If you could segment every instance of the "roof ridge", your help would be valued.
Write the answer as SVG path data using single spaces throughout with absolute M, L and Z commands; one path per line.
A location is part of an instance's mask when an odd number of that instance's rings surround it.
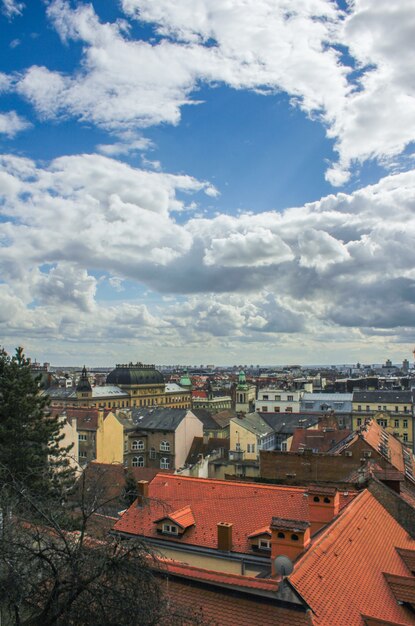
M 276 489 L 285 491 L 302 492 L 307 493 L 307 487 L 297 486 L 293 485 L 291 486 L 275 484 L 268 484 L 245 481 L 237 481 L 221 480 L 209 478 L 203 478 L 187 476 L 183 476 L 175 474 L 171 474 L 168 479 L 173 478 L 176 480 L 183 480 L 188 482 L 192 481 L 200 484 L 203 480 L 203 484 L 210 483 L 224 485 L 228 487 L 231 486 L 249 486 L 264 489 Z M 155 477 L 156 479 L 159 475 L 166 478 L 166 475 L 159 472 Z

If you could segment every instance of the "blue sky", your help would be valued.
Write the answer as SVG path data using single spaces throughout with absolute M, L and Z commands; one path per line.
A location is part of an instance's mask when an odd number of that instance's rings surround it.
M 0 297 L 3 302 L 0 332 L 7 350 L 21 343 L 29 354 L 54 362 L 99 364 L 134 359 L 168 362 L 259 363 L 372 362 L 409 357 L 414 339 L 413 275 L 415 98 L 412 35 L 415 13 L 409 0 L 373 4 L 367 0 L 336 4 L 327 0 L 301 0 L 293 11 L 284 0 L 219 3 L 215 0 L 167 0 L 33 1 L 1 0 L 0 27 Z

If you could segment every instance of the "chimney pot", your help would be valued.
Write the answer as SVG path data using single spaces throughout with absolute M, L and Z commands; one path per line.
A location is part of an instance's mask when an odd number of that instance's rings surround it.
M 217 524 L 217 528 L 218 550 L 230 552 L 232 549 L 232 530 L 233 524 L 225 522 L 220 522 Z

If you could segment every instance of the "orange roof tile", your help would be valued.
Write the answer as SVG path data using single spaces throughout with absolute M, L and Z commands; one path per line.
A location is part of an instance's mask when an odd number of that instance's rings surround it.
M 354 501 L 337 520 L 322 532 L 311 548 L 296 563 L 294 572 L 290 578 L 291 582 L 315 613 L 314 622 L 317 626 L 361 626 L 363 622 L 362 615 L 397 623 L 407 626 L 414 624 L 414 616 L 406 607 L 398 605 L 382 572 L 403 576 L 408 576 L 408 571 L 395 547 L 411 550 L 415 550 L 415 542 L 399 524 L 366 489 L 356 497 Z
M 273 517 L 277 516 L 305 522 L 309 522 L 309 507 L 304 488 L 229 481 L 221 481 L 160 474 L 155 477 L 149 486 L 149 505 L 138 508 L 134 503 L 115 525 L 113 530 L 125 533 L 161 539 L 153 522 L 167 516 L 181 508 L 190 506 L 195 520 L 195 525 L 189 528 L 180 538 L 163 536 L 163 540 L 184 543 L 209 548 L 217 548 L 217 523 L 222 522 L 233 523 L 232 538 L 234 552 L 251 553 L 249 537 L 259 527 L 269 526 Z M 351 491 L 340 495 L 342 507 L 357 495 Z
M 159 519 L 153 521 L 156 523 L 165 519 L 169 519 L 180 526 L 185 529 L 195 524 L 195 520 L 190 506 L 186 506 L 174 512 L 164 516 Z
M 410 478 L 415 476 L 415 461 L 413 456 L 405 446 L 396 438 L 392 435 L 388 433 L 373 419 L 360 429 L 360 435 L 365 441 L 369 445 L 378 452 L 391 463 L 391 465 L 401 472 L 405 474 Z M 385 444 L 383 447 L 382 442 Z
M 364 625 L 367 626 L 405 626 L 404 624 L 395 622 L 390 622 L 392 621 L 386 620 L 378 619 L 367 616 L 362 616 Z
M 252 538 L 259 536 L 260 535 L 266 534 L 271 535 L 271 533 L 270 526 L 268 525 L 256 530 L 247 537 Z
M 165 582 L 165 592 L 173 605 L 181 606 L 201 616 L 212 626 L 257 626 L 261 625 L 274 626 L 308 626 L 312 624 L 309 613 L 285 608 L 281 606 L 277 606 L 274 602 L 256 597 L 251 597 L 236 593 L 225 593 L 215 588 L 191 584 L 187 581 L 170 576 Z M 168 618 L 161 626 L 169 625 L 172 621 Z M 189 620 L 186 624 L 194 623 Z

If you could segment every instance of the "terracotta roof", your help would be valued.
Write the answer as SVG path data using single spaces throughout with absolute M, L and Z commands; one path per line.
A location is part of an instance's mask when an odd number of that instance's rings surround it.
M 157 523 L 165 519 L 169 519 L 181 527 L 185 529 L 195 524 L 195 520 L 190 506 L 186 506 L 174 512 L 164 516 L 159 519 L 153 521 Z
M 326 430 L 314 429 L 296 428 L 294 432 L 290 451 L 295 452 L 307 448 L 321 452 L 327 452 L 336 445 L 351 434 L 351 431 L 347 430 Z
M 269 525 L 256 530 L 247 537 L 252 538 L 259 536 L 260 535 L 267 534 L 271 536 L 271 532 L 270 527 Z
M 366 443 L 374 449 L 390 462 L 392 466 L 409 477 L 415 476 L 415 461 L 413 456 L 399 440 L 385 431 L 373 418 L 369 423 L 365 424 L 361 429 L 359 433 Z
M 410 603 L 415 610 L 415 576 L 403 576 L 385 573 L 384 576 L 391 589 L 394 596 L 399 603 Z
M 373 618 L 366 616 L 362 616 L 364 625 L 367 626 L 406 626 L 401 623 L 393 622 L 380 619 Z
M 149 485 L 149 505 L 142 508 L 132 505 L 115 525 L 114 530 L 125 533 L 160 539 L 153 521 L 186 506 L 191 506 L 196 525 L 188 529 L 181 538 L 163 536 L 163 540 L 172 541 L 208 548 L 217 548 L 217 523 L 222 522 L 233 523 L 232 533 L 233 551 L 241 553 L 252 553 L 248 536 L 259 528 L 270 524 L 272 517 L 278 516 L 305 522 L 309 521 L 309 507 L 304 488 L 202 479 L 183 477 L 176 475 L 166 476 L 159 473 Z M 341 506 L 345 506 L 356 494 L 348 491 L 347 495 L 340 494 Z
M 325 529 L 312 544 L 311 548 L 297 561 L 294 572 L 290 578 L 291 582 L 315 613 L 314 622 L 317 626 L 360 626 L 363 622 L 362 615 L 410 626 L 414 624 L 414 616 L 406 607 L 398 605 L 383 573 L 408 576 L 408 570 L 396 549 L 415 550 L 415 540 L 410 538 L 408 534 L 366 489 L 356 497 L 354 501 L 335 522 Z
M 309 613 L 288 609 L 257 597 L 231 593 L 227 593 L 205 585 L 195 584 L 183 579 L 171 575 L 165 582 L 164 590 L 172 604 L 190 610 L 203 618 L 212 626 L 251 626 L 255 625 L 280 626 L 310 626 L 312 622 Z M 166 624 L 171 622 L 167 617 Z M 186 624 L 194 623 L 189 620 Z
M 207 392 L 203 390 L 192 390 L 192 397 L 197 398 L 201 398 L 206 399 L 207 397 Z

